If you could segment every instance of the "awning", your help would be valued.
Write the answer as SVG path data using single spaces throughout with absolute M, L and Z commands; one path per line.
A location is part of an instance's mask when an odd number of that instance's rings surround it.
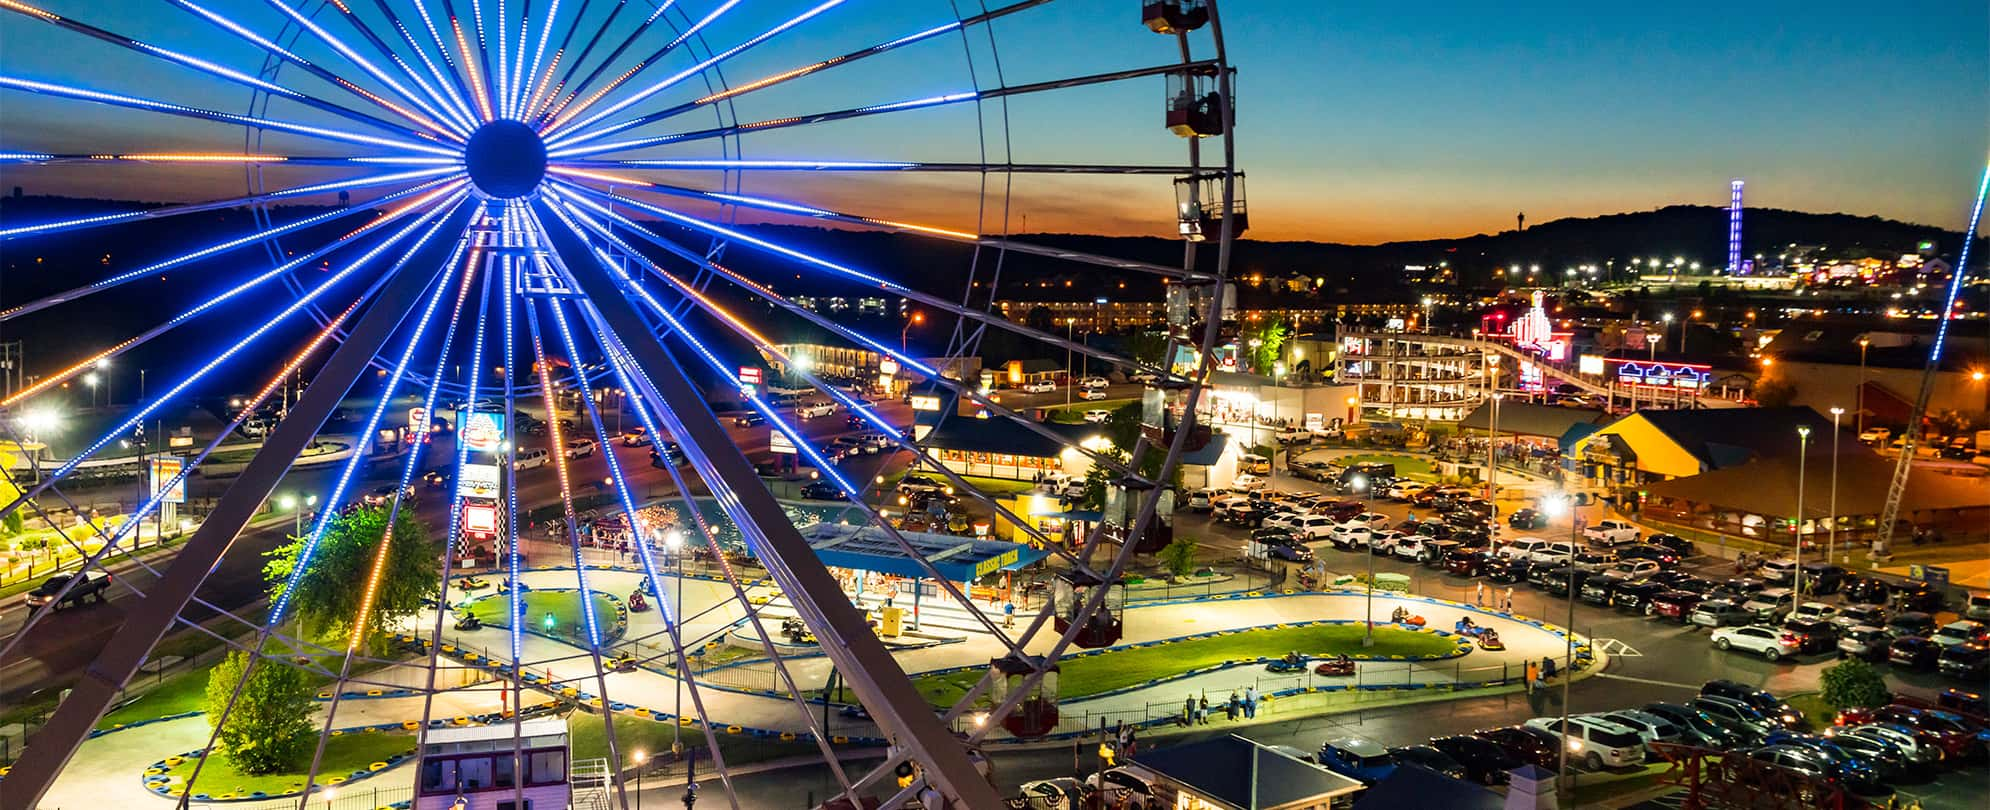
M 799 531 L 825 565 L 910 577 L 929 577 L 933 574 L 911 556 L 890 533 L 875 525 L 857 526 L 817 522 Z M 1041 559 L 1049 553 L 1022 544 L 916 531 L 900 531 L 900 535 L 944 578 L 957 582 L 971 582 L 996 571 L 1017 570 Z

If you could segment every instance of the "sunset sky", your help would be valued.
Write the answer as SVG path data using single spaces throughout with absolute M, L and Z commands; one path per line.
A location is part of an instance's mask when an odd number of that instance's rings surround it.
M 1511 228 L 1518 210 L 1534 222 L 1682 203 L 1725 204 L 1729 178 L 1746 177 L 1750 205 L 1882 216 L 1960 228 L 1990 141 L 1990 5 L 1962 0 L 1889 2 L 1425 3 L 1235 0 L 1222 4 L 1230 58 L 1238 69 L 1238 165 L 1247 172 L 1254 238 L 1367 242 L 1462 235 Z M 1186 145 L 1162 130 L 1158 78 L 1018 99 L 1008 107 L 1007 141 L 1017 160 L 1182 163 Z M 1135 2 L 1062 0 L 1006 19 L 995 27 L 1003 80 L 1010 84 L 1157 64 L 1173 58 L 1173 41 L 1139 27 Z M 0 21 L 0 73 L 242 112 L 248 91 L 8 11 Z M 996 81 L 986 40 L 951 36 L 740 100 L 737 115 L 744 121 L 955 92 Z M 0 150 L 78 152 L 168 148 L 240 152 L 241 129 L 0 90 Z M 744 138 L 748 157 L 969 160 L 1004 143 L 1000 108 L 951 107 Z M 1171 228 L 1166 178 L 1022 178 L 1013 186 L 1009 229 L 1165 233 Z M 860 212 L 972 227 L 983 193 L 973 175 L 756 175 L 747 190 Z M 852 0 L 725 67 L 736 84 L 951 20 L 946 0 Z M 241 170 L 6 166 L 0 181 L 32 192 L 174 199 L 242 194 Z M 48 10 L 253 73 L 261 63 L 255 49 L 163 1 L 48 0 Z M 721 50 L 817 2 L 748 0 L 705 31 L 706 42 Z M 278 15 L 249 0 L 200 0 L 257 31 L 275 33 Z M 358 154 L 357 147 L 291 138 L 268 143 L 301 154 Z M 277 80 L 355 106 L 362 104 L 291 68 Z M 327 47 L 305 40 L 298 52 L 342 72 L 360 75 Z M 290 104 L 272 105 L 270 115 L 333 125 L 338 119 Z M 999 228 L 1001 183 L 992 185 L 983 228 Z M 673 53 L 644 82 L 692 64 L 689 56 Z M 651 36 L 632 49 L 622 65 L 670 38 Z M 715 0 L 684 0 L 694 18 L 719 5 Z M 661 154 L 715 156 L 717 143 Z M 712 127 L 710 115 L 685 117 L 682 129 Z M 674 103 L 703 93 L 689 86 L 662 97 Z M 631 28 L 624 18 L 607 41 Z

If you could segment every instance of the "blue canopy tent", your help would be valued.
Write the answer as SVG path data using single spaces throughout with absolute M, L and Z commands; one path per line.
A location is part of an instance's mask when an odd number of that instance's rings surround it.
M 914 624 L 916 628 L 920 590 L 915 583 L 932 575 L 890 533 L 875 525 L 856 526 L 833 523 L 815 523 L 799 531 L 825 565 L 903 577 L 914 580 Z M 915 531 L 902 531 L 898 534 L 943 578 L 959 583 L 971 583 L 996 572 L 1013 572 L 1043 559 L 1049 552 L 1012 542 Z

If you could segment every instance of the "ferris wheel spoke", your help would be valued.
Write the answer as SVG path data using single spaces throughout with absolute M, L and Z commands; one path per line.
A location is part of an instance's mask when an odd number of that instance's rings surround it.
M 374 0 L 374 4 L 411 52 L 415 54 L 444 96 L 444 108 L 458 124 L 474 128 L 477 122 L 476 114 L 466 99 L 468 91 L 462 86 L 460 78 L 453 70 L 445 71 L 416 39 L 401 17 L 386 0 Z M 445 65 L 449 64 L 447 47 L 429 17 L 425 0 L 411 0 L 411 4 L 415 6 Z
M 550 167 L 584 171 L 632 170 L 636 171 L 849 172 L 911 173 L 916 172 L 995 174 L 1069 174 L 1182 175 L 1195 172 L 1194 168 L 1186 165 L 1006 163 L 780 159 L 626 159 L 622 160 L 567 159 L 550 162 Z
M 8 309 L 0 311 L 0 323 L 57 305 L 76 301 L 89 295 L 119 286 L 128 282 L 301 229 L 366 211 L 370 211 L 433 189 L 439 185 L 450 182 L 450 178 L 441 178 L 348 208 L 339 209 L 239 237 L 59 293 Z M 384 220 L 377 220 L 362 226 L 362 230 L 378 227 Z
M 824 328 L 850 342 L 894 359 L 904 367 L 916 371 L 936 383 L 996 414 L 1011 420 L 1025 429 L 1061 444 L 1068 440 L 1038 423 L 1002 406 L 974 388 L 946 378 L 937 370 L 904 352 L 801 307 L 770 289 L 644 228 L 625 217 L 588 200 L 579 200 L 582 205 L 616 223 L 637 236 L 725 279 L 778 307 Z M 804 255 L 704 221 L 669 212 L 670 220 L 702 230 L 717 229 L 727 238 L 736 238 L 758 246 L 768 246 L 781 255 Z M 1131 467 L 1109 455 L 1081 447 L 1075 449 L 1082 455 L 1123 475 L 1138 479 Z M 562 183 L 560 187 L 606 196 L 578 186 Z M 648 212 L 653 208 L 638 203 L 632 206 Z M 626 198 L 614 197 L 616 201 L 627 202 Z M 560 199 L 570 196 L 554 192 Z M 653 209 L 662 213 L 668 209 Z
M 0 76 L 0 88 L 172 115 L 228 124 L 258 127 L 321 139 L 377 146 L 436 155 L 454 156 L 457 152 L 437 146 L 409 141 L 365 135 L 358 133 L 276 119 L 236 114 L 160 102 L 129 96 L 9 76 Z
M 1034 539 L 1065 558 L 1079 570 L 1091 573 L 1088 564 L 1057 544 L 1031 524 L 939 462 L 869 406 L 807 371 L 800 371 L 805 379 L 815 388 L 839 403 L 888 437 L 901 448 L 912 453 L 915 460 L 939 472 L 960 492 L 964 492 L 992 510 L 997 516 L 1021 528 Z M 577 234 L 583 233 L 575 220 L 622 255 L 644 266 L 649 273 L 663 280 L 676 291 L 760 351 L 787 363 L 787 358 L 774 343 L 735 315 L 616 236 L 606 227 L 562 199 L 550 209 Z M 703 258 L 691 259 L 688 251 L 679 256 L 699 263 Z M 861 495 L 852 501 L 863 502 Z
M 565 112 L 541 132 L 554 133 L 565 130 L 578 140 L 589 140 L 607 133 L 581 133 L 585 127 L 639 103 L 658 93 L 775 37 L 841 4 L 845 0 L 823 0 L 825 1 L 733 47 L 705 59 L 685 70 L 666 78 L 614 103 L 577 123 L 570 123 L 584 109 L 576 107 Z M 620 130 L 609 126 L 608 132 Z
M 425 169 L 298 186 L 271 192 L 221 200 L 142 209 L 111 214 L 102 214 L 0 229 L 0 240 L 120 224 L 145 219 L 154 219 L 259 204 L 332 192 L 400 183 L 462 174 L 460 167 L 451 166 L 445 168 Z
M 562 116 L 562 120 L 570 120 L 638 76 L 649 67 L 658 63 L 668 54 L 739 4 L 740 0 L 725 0 L 719 6 L 686 28 L 676 37 L 620 74 Z
M 431 114 L 453 124 L 458 134 L 467 134 L 476 128 L 474 116 L 464 115 L 462 110 L 451 102 L 452 87 L 438 79 L 439 89 L 430 85 L 428 81 L 345 2 L 331 4 L 332 8 L 342 14 L 348 24 L 384 58 L 391 63 L 422 92 L 422 96 L 432 104 Z M 420 58 L 426 62 L 427 54 L 414 44 L 402 28 L 403 38 Z M 401 27 L 389 10 L 390 20 L 397 29 Z
M 627 0 L 616 0 L 616 5 L 612 8 L 604 21 L 596 27 L 579 54 L 569 61 L 559 80 L 551 85 L 543 99 L 534 103 L 525 120 L 537 125 L 559 111 L 555 101 L 559 100 L 581 65 L 587 62 L 589 56 L 611 28 L 621 12 L 627 5 Z M 580 20 L 585 14 L 585 7 L 582 13 L 578 15 L 567 36 L 567 42 L 562 44 L 560 51 L 564 53 L 578 29 Z
M 283 0 L 264 0 L 265 4 L 278 11 L 299 27 L 309 32 L 376 81 L 392 90 L 400 99 L 417 107 L 428 117 L 436 135 L 461 140 L 468 136 L 469 131 L 434 123 L 449 118 L 429 102 L 429 97 L 439 99 L 420 77 L 416 74 L 347 10 L 342 2 L 332 5 L 346 12 L 346 16 L 360 29 L 363 35 L 374 43 L 390 57 L 403 74 L 424 90 L 425 95 L 413 92 L 328 30 Z
M 265 283 L 349 244 L 349 237 L 333 241 L 251 278 L 214 296 L 162 323 L 56 372 L 0 401 L 0 407 L 10 406 L 84 373 L 191 320 L 200 315 Z M 366 232 L 383 226 L 429 201 L 419 200 L 404 207 L 391 217 L 382 217 L 362 227 Z M 107 435 L 103 441 L 91 448 L 91 453 L 126 434 L 114 430 L 115 435 Z M 79 455 L 59 471 L 57 477 L 68 474 L 84 457 Z M 452 189 L 446 187 L 430 193 L 434 195 L 448 194 Z M 153 402 L 148 408 L 155 408 L 164 403 L 162 399 Z M 118 431 L 129 431 L 137 422 L 122 427 Z
M 419 138 L 422 134 L 403 125 L 333 103 L 272 82 L 261 79 L 198 57 L 165 48 L 122 35 L 13 0 L 5 0 L 0 7 L 34 19 L 39 19 L 64 29 L 194 70 L 203 74 L 257 90 L 327 112 L 395 134 Z
M 605 23 L 597 29 L 581 53 L 570 64 L 551 97 L 547 101 L 545 116 L 549 120 L 564 111 L 625 53 L 655 22 L 676 5 L 677 0 L 660 0 L 649 14 L 580 81 L 570 82 L 596 46 L 608 32 L 616 16 L 627 3 L 619 1 Z
M 553 76 L 558 72 L 570 46 L 579 32 L 580 24 L 585 18 L 593 0 L 581 0 L 580 8 L 571 18 L 559 43 L 554 49 L 551 60 L 544 59 L 552 26 L 550 16 L 547 27 L 542 31 L 542 37 L 533 65 L 528 74 L 528 78 L 532 77 L 529 91 L 523 95 L 524 102 L 519 111 L 519 120 L 530 122 L 534 121 L 549 92 L 558 93 L 553 84 Z M 610 25 L 625 3 L 619 1 L 606 20 L 597 30 L 595 40 Z
M 927 28 L 907 35 L 759 79 L 662 110 L 615 126 L 613 131 L 622 131 L 674 117 L 699 108 L 858 61 L 865 58 L 929 40 L 939 36 L 989 22 L 1014 13 L 1046 4 L 1052 0 L 1025 0 L 1013 4 Z
M 458 64 L 450 49 L 449 38 L 444 36 L 429 7 L 428 0 L 412 0 L 411 4 L 414 8 L 435 49 L 441 65 L 431 68 L 441 75 L 436 76 L 438 84 L 446 84 L 453 88 L 451 95 L 454 101 L 461 106 L 463 115 L 473 122 L 479 121 L 477 111 L 483 99 L 478 97 L 466 77 L 468 66 Z M 395 17 L 387 0 L 374 0 L 375 4 L 383 9 L 391 19 Z M 425 49 L 416 46 L 416 51 L 425 53 Z
M 370 90 L 300 56 L 227 17 L 189 0 L 166 0 L 214 26 L 255 45 L 270 55 L 294 65 L 316 77 L 399 116 L 440 138 L 460 137 L 431 118 Z
M 216 153 L 77 153 L 61 154 L 39 153 L 0 153 L 0 164 L 71 165 L 111 165 L 123 163 L 276 165 L 323 167 L 367 167 L 404 165 L 460 167 L 461 160 L 437 156 L 334 156 L 284 155 L 264 153 Z

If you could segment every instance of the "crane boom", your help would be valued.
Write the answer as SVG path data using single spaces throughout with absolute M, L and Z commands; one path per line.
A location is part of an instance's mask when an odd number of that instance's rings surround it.
M 1967 272 L 1969 258 L 1984 205 L 1986 190 L 1990 190 L 1990 164 L 1986 164 L 1965 232 L 1965 238 L 1958 257 L 1942 308 L 1939 312 L 1937 333 L 1927 359 L 1913 411 L 1903 430 L 1902 444 L 1879 524 L 1877 538 L 1871 550 L 1871 557 L 1882 560 L 1890 555 L 1890 544 L 1911 469 L 1913 459 L 1937 373 L 1957 298 Z

